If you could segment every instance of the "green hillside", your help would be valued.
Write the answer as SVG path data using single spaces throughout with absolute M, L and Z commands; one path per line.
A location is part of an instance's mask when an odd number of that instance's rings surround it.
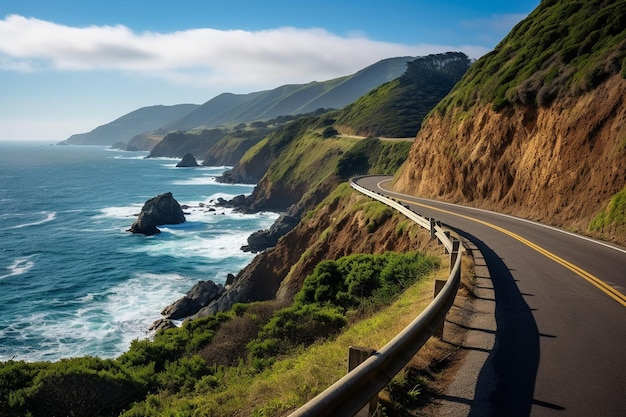
M 459 106 L 467 109 L 476 102 L 493 103 L 494 110 L 500 110 L 509 105 L 516 104 L 536 106 L 547 106 L 559 95 L 578 95 L 595 87 L 610 75 L 620 72 L 626 79 L 626 2 L 610 0 L 544 0 L 528 17 L 516 26 L 497 46 L 494 50 L 476 62 L 449 96 L 436 107 L 441 114 L 450 106 Z
M 405 73 L 397 79 L 387 83 L 363 96 L 353 103 L 346 107 L 337 120 L 337 125 L 341 126 L 341 130 L 350 133 L 365 136 L 400 137 L 414 137 L 420 128 L 422 120 L 442 98 L 446 96 L 467 70 L 472 62 L 465 54 L 456 52 L 450 52 L 443 54 L 431 55 L 418 58 L 408 63 Z

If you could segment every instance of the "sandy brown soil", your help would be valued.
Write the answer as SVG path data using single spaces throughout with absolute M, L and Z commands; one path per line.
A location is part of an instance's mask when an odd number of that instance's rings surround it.
M 560 97 L 547 108 L 517 106 L 495 113 L 489 105 L 475 106 L 466 112 L 458 108 L 441 116 L 435 115 L 427 120 L 417 137 L 406 162 L 395 184 L 396 190 L 409 194 L 446 200 L 501 211 L 577 231 L 586 231 L 590 222 L 615 194 L 626 187 L 626 80 L 617 74 L 595 89 L 578 97 Z M 598 236 L 621 244 L 626 244 L 626 235 Z

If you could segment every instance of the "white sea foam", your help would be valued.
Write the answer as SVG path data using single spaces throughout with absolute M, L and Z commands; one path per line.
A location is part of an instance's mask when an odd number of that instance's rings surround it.
M 216 181 L 216 179 L 214 175 L 207 174 L 200 177 L 195 177 L 183 180 L 178 180 L 170 182 L 173 185 L 212 185 L 216 185 L 220 184 Z
M 42 219 L 30 222 L 20 224 L 7 228 L 10 229 L 20 229 L 26 227 L 39 225 L 55 220 L 57 213 L 54 211 L 43 211 L 36 214 L 43 217 Z
M 34 267 L 35 263 L 31 259 L 34 255 L 24 257 L 19 257 L 14 259 L 12 263 L 5 268 L 9 273 L 0 276 L 0 279 L 2 279 L 14 276 L 18 276 L 26 273 Z
M 136 216 L 140 212 L 143 205 L 141 204 L 133 204 L 135 205 L 116 207 L 107 207 L 100 209 L 100 214 L 93 216 L 94 219 L 109 218 L 120 219 L 124 219 Z
M 241 246 L 247 243 L 247 239 L 249 232 L 241 233 L 225 233 L 214 235 L 209 237 L 191 236 L 187 236 L 183 239 L 162 239 L 158 238 L 151 241 L 151 244 L 135 250 L 144 252 L 148 255 L 154 257 L 169 256 L 177 258 L 204 258 L 213 262 L 226 259 L 239 258 L 243 260 L 251 258 L 251 255 L 240 250 Z M 164 235 L 168 233 L 181 236 L 184 233 L 179 233 L 174 229 L 161 227 Z
M 114 159 L 127 160 L 142 160 L 146 158 L 147 153 L 143 155 L 136 155 L 132 156 L 124 155 L 117 155 L 113 157 Z
M 161 317 L 160 312 L 162 308 L 183 296 L 195 282 L 179 274 L 171 273 L 167 274 L 137 273 L 129 280 L 120 284 L 109 291 L 104 308 L 111 320 L 112 325 L 116 328 L 122 330 L 118 348 L 120 352 L 127 350 L 132 340 L 148 337 L 148 329 L 153 322 Z
M 0 331 L 0 338 L 9 335 L 20 343 L 28 346 L 6 357 L 0 354 L 0 362 L 11 359 L 32 361 L 51 360 L 67 357 L 90 355 L 113 358 L 128 350 L 132 340 L 150 337 L 148 330 L 151 324 L 160 317 L 161 309 L 184 295 L 194 283 L 180 274 L 137 273 L 128 280 L 98 294 L 88 294 L 73 301 L 75 308 L 58 314 L 50 310 L 46 312 L 39 312 L 24 316 Z M 68 303 L 59 302 L 64 308 Z

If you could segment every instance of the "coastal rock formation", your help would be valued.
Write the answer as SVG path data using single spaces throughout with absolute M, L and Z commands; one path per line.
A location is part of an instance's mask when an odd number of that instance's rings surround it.
M 175 166 L 177 167 L 195 167 L 199 166 L 194 156 L 190 153 L 186 153 L 183 157 L 181 161 Z
M 183 319 L 196 313 L 202 308 L 206 306 L 212 301 L 218 298 L 224 291 L 224 286 L 210 281 L 200 281 L 190 289 L 186 295 L 163 309 L 161 313 L 165 318 L 173 320 Z
M 117 150 L 121 150 L 125 151 L 127 150 L 127 146 L 125 142 L 121 141 L 119 141 L 111 145 L 111 149 Z
M 149 236 L 160 233 L 160 231 L 157 226 L 168 224 L 180 224 L 186 221 L 183 211 L 179 203 L 173 197 L 171 192 L 167 192 L 146 201 L 140 213 L 135 221 L 128 230 L 133 233 L 137 233 Z
M 251 234 L 247 240 L 248 244 L 241 247 L 244 252 L 260 252 L 276 245 L 279 238 L 283 236 L 293 229 L 297 225 L 300 220 L 300 217 L 287 214 L 283 214 L 275 221 L 269 229 L 264 230 L 260 230 Z

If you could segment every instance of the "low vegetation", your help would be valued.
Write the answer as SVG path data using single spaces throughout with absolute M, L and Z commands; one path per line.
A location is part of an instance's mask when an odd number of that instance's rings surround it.
M 408 141 L 386 141 L 373 137 L 369 137 L 365 139 L 357 141 L 349 150 L 342 154 L 336 165 L 336 173 L 342 179 L 347 179 L 356 175 L 371 173 L 386 174 L 391 174 L 396 172 L 407 158 L 412 142 Z
M 158 332 L 153 340 L 135 340 L 127 352 L 116 359 L 104 359 L 89 357 L 67 359 L 52 363 L 48 362 L 31 363 L 11 361 L 0 364 L 0 413 L 4 416 L 117 416 L 210 415 L 231 415 L 237 410 L 245 410 L 246 415 L 272 415 L 276 411 L 297 407 L 340 376 L 337 366 L 323 362 L 345 360 L 346 347 L 337 347 L 337 340 L 358 332 L 372 331 L 395 319 L 399 305 L 411 304 L 405 297 L 416 297 L 414 286 L 439 267 L 439 258 L 415 252 L 403 254 L 355 255 L 320 263 L 306 280 L 293 305 L 281 307 L 272 302 L 239 304 L 227 313 L 187 322 L 182 327 Z M 280 392 L 269 393 L 268 381 L 276 381 L 290 374 L 293 379 L 295 370 L 306 382 L 288 387 L 280 384 Z
M 626 234 L 626 186 L 622 191 L 618 192 L 609 202 L 605 208 L 592 220 L 589 226 L 589 230 L 592 232 L 598 232 L 608 236 L 615 234 Z

